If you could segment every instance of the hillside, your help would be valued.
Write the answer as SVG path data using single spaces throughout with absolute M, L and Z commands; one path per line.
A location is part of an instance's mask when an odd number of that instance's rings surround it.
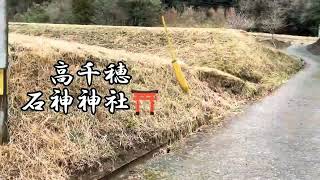
M 165 37 L 161 28 L 106 27 L 102 26 L 55 25 L 43 24 L 10 24 L 10 80 L 9 84 L 10 94 L 10 132 L 12 141 L 9 145 L 0 147 L 0 178 L 41 179 L 64 179 L 71 176 L 79 176 L 99 169 L 108 172 L 152 149 L 171 140 L 180 138 L 190 133 L 202 125 L 213 125 L 218 123 L 227 115 L 238 110 L 241 105 L 266 94 L 276 88 L 301 68 L 301 63 L 278 51 L 264 47 L 245 33 L 233 30 L 219 29 L 171 29 L 177 50 L 179 59 L 183 62 L 183 68 L 191 88 L 191 95 L 183 94 L 178 86 L 171 68 L 170 61 L 167 51 Z M 59 58 L 70 64 L 70 73 L 74 74 L 88 58 L 94 61 L 98 69 L 102 69 L 109 63 L 123 59 L 129 68 L 129 72 L 134 78 L 128 86 L 116 86 L 117 90 L 123 90 L 130 98 L 131 89 L 149 90 L 156 89 L 160 90 L 160 99 L 156 103 L 156 116 L 147 115 L 135 116 L 133 111 L 118 112 L 112 116 L 103 106 L 98 108 L 97 114 L 93 116 L 82 112 L 73 105 L 69 114 L 55 113 L 47 108 L 42 113 L 23 112 L 19 109 L 28 101 L 27 93 L 42 90 L 47 103 L 53 87 L 49 79 L 50 75 L 55 74 L 53 66 Z M 100 94 L 106 95 L 111 87 L 101 78 L 96 78 L 93 85 Z M 77 77 L 70 87 L 70 94 L 78 94 L 82 86 L 86 88 L 86 82 Z
M 280 76 L 285 76 L 291 69 L 286 67 L 283 60 L 289 57 L 281 55 L 274 59 L 279 53 L 267 48 L 258 45 L 255 39 L 250 37 L 246 33 L 242 33 L 236 30 L 218 29 L 204 29 L 182 28 L 171 28 L 180 61 L 190 66 L 194 66 L 215 68 L 240 78 L 244 80 L 258 84 L 269 83 L 279 83 L 277 82 L 269 82 L 274 80 L 275 73 Z M 9 31 L 29 35 L 42 36 L 51 38 L 77 42 L 90 45 L 94 45 L 117 50 L 155 55 L 160 57 L 169 58 L 169 54 L 166 47 L 166 40 L 162 28 L 149 28 L 94 26 L 60 25 L 18 24 L 12 24 Z
M 319 55 L 320 53 L 320 39 L 317 40 L 317 41 L 312 44 L 311 44 L 307 47 L 309 51 L 315 55 Z

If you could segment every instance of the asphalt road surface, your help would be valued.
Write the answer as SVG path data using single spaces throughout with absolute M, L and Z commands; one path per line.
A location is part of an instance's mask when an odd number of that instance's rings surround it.
M 130 176 L 134 179 L 139 177 L 145 179 L 173 179 L 182 180 L 213 179 L 312 179 L 320 179 L 320 57 L 314 56 L 307 52 L 304 47 L 290 47 L 287 53 L 302 57 L 307 63 L 307 67 L 296 75 L 287 83 L 270 96 L 255 104 L 247 108 L 243 114 L 232 118 L 226 127 L 220 128 L 216 131 L 211 133 L 202 133 L 192 137 L 178 147 L 179 150 L 173 152 L 153 159 L 148 161 L 144 164 L 138 166 L 140 172 L 144 172 L 144 176 Z M 128 178 L 128 173 L 121 178 Z

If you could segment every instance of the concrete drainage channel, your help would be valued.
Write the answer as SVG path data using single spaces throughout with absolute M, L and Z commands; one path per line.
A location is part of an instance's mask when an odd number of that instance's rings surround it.
M 177 137 L 172 139 L 164 140 L 153 145 L 148 148 L 130 150 L 132 151 L 125 153 L 131 155 L 128 158 L 124 157 L 120 158 L 120 163 L 118 160 L 114 161 L 111 160 L 107 162 L 103 162 L 101 165 L 102 169 L 93 169 L 83 174 L 84 173 L 76 174 L 69 179 L 97 179 L 106 180 L 127 179 L 122 176 L 128 175 L 130 170 L 139 165 L 143 164 L 149 160 L 153 158 L 158 154 L 163 154 L 168 153 L 172 150 L 169 147 L 170 144 L 173 144 L 188 136 L 188 134 L 184 134 L 183 136 L 179 138 Z M 198 122 L 197 126 L 193 128 L 193 132 L 198 132 L 199 128 L 205 125 L 200 122 Z M 204 129 L 215 127 L 218 127 L 221 122 L 217 122 L 216 124 L 212 124 Z
M 90 172 L 80 175 L 75 174 L 74 176 L 70 177 L 70 179 L 75 179 L 73 180 L 80 179 L 84 179 L 82 180 L 89 179 L 97 179 L 106 180 L 121 179 L 123 175 L 127 174 L 130 170 L 140 164 L 142 164 L 154 157 L 154 155 L 158 153 L 162 149 L 166 148 L 170 142 L 159 145 L 152 149 L 145 150 L 142 152 L 137 153 L 139 154 L 132 155 L 131 159 L 126 159 L 121 161 L 123 162 L 106 162 L 101 164 L 101 166 L 106 169 L 98 170 L 91 170 Z M 114 170 L 110 171 L 110 166 L 113 166 Z
M 158 153 L 162 149 L 166 147 L 168 145 L 166 144 L 165 144 L 145 154 L 130 162 L 124 165 L 111 173 L 107 175 L 100 179 L 103 180 L 111 180 L 124 179 L 120 176 L 130 173 L 128 172 L 135 167 L 140 164 L 142 164 L 154 157 L 154 155 Z

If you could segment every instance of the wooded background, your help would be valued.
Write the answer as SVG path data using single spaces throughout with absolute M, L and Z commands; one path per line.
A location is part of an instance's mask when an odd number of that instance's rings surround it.
M 275 33 L 282 33 L 300 35 L 317 35 L 318 27 L 320 23 L 320 0 L 272 0 L 268 1 L 262 0 L 8 0 L 10 21 L 28 22 L 51 23 L 86 24 L 118 25 L 141 26 L 160 26 L 160 15 L 165 15 L 171 26 L 194 27 L 228 27 L 242 29 L 250 31 L 255 31 Z

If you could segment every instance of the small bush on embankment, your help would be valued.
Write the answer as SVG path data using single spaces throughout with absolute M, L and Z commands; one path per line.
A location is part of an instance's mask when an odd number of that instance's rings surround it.
M 86 27 L 77 26 L 21 25 L 13 25 L 11 31 L 32 35 L 41 35 L 65 40 L 55 40 L 44 37 L 29 36 L 12 33 L 9 38 L 10 44 L 10 72 L 9 89 L 10 93 L 9 126 L 11 138 L 11 144 L 0 147 L 0 178 L 41 179 L 64 179 L 73 175 L 77 176 L 92 170 L 102 169 L 108 172 L 137 156 L 171 139 L 176 139 L 188 134 L 201 125 L 215 123 L 250 99 L 275 87 L 280 84 L 274 82 L 282 82 L 299 69 L 299 63 L 282 54 L 272 50 L 268 50 L 256 44 L 253 39 L 232 31 L 214 30 L 199 30 L 195 29 L 187 30 L 175 29 L 174 36 L 178 43 L 178 51 L 184 62 L 183 68 L 191 88 L 191 94 L 187 95 L 182 92 L 176 81 L 166 52 L 164 37 L 160 29 L 142 28 L 102 28 L 95 30 L 92 26 Z M 133 76 L 132 82 L 127 86 L 116 86 L 116 90 L 122 90 L 130 96 L 131 89 L 147 90 L 158 89 L 160 93 L 160 99 L 156 103 L 156 116 L 143 115 L 135 116 L 133 111 L 118 112 L 112 116 L 104 107 L 100 106 L 95 116 L 80 112 L 75 105 L 70 109 L 70 114 L 55 113 L 47 108 L 41 113 L 23 112 L 19 109 L 28 101 L 27 93 L 42 90 L 44 94 L 43 98 L 49 105 L 48 96 L 52 94 L 53 86 L 48 78 L 55 73 L 53 66 L 58 59 L 64 59 L 70 66 L 70 73 L 75 74 L 88 58 L 92 59 L 101 71 L 108 63 L 117 61 L 122 57 L 129 68 L 129 74 Z M 108 90 L 112 87 L 100 77 L 94 79 L 94 86 L 101 95 L 108 95 Z M 83 78 L 77 77 L 69 88 L 71 94 L 76 96 L 82 87 L 87 87 L 86 83 Z M 230 36 L 235 39 L 233 43 L 229 44 Z M 81 43 L 63 41 L 72 39 Z M 245 47 L 236 46 L 235 42 Z

